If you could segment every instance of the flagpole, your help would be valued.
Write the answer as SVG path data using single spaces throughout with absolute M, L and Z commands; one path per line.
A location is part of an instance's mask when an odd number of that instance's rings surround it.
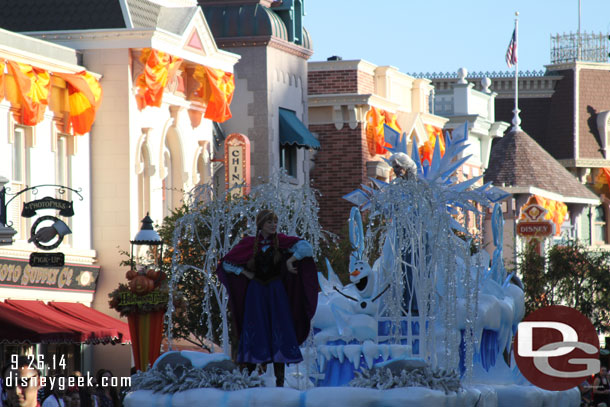
M 513 126 L 511 130 L 514 132 L 521 131 L 521 120 L 519 116 L 520 111 L 518 107 L 518 64 L 519 60 L 518 55 L 519 44 L 518 37 L 518 20 L 519 12 L 515 12 L 515 50 L 514 48 L 515 56 L 515 107 L 513 112 L 514 116 L 512 122 Z

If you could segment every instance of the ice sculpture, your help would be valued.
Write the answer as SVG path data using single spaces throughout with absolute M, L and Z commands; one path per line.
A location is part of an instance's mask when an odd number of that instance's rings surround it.
M 483 215 L 482 208 L 489 207 L 507 195 L 490 185 L 476 186 L 481 177 L 458 183 L 452 175 L 470 156 L 461 156 L 467 145 L 467 124 L 447 136 L 445 154 L 441 156 L 438 139 L 431 164 L 420 165 L 417 143 L 413 143 L 412 157 L 418 168 L 418 179 L 397 179 L 388 184 L 373 179 L 373 187 L 365 186 L 345 196 L 347 200 L 368 211 L 369 219 L 378 221 L 376 227 L 370 222 L 366 240 L 359 209 L 353 207 L 350 218 L 350 240 L 354 249 L 350 256 L 350 284 L 343 287 L 330 266 L 328 280 L 320 276 L 322 290 L 314 323 L 319 368 L 326 374 L 320 385 L 345 385 L 361 367 L 372 367 L 375 363 L 395 359 L 406 359 L 459 372 L 467 379 L 471 379 L 475 362 L 487 370 L 494 366 L 500 354 L 509 360 L 511 339 L 517 324 L 523 316 L 523 292 L 506 277 L 502 259 L 502 215 L 498 205 L 493 210 L 494 242 L 497 246 L 491 263 L 486 251 L 470 254 L 471 242 L 476 239 L 458 219 L 476 218 L 480 226 Z M 386 141 L 391 152 L 406 152 L 406 138 L 386 126 Z M 371 269 L 366 261 L 367 245 L 373 246 L 373 236 L 378 236 L 378 246 L 382 246 L 381 256 Z

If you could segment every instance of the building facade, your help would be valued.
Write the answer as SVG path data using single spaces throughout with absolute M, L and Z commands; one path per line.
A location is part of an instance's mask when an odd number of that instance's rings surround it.
M 119 264 L 126 259 L 118 250 L 129 250 L 129 242 L 140 228 L 142 219 L 148 212 L 156 224 L 182 204 L 184 192 L 201 183 L 210 182 L 217 168 L 213 166 L 214 151 L 220 139 L 219 128 L 207 116 L 212 104 L 202 96 L 203 78 L 197 74 L 210 76 L 209 69 L 218 74 L 220 79 L 231 77 L 239 56 L 217 48 L 202 11 L 194 1 L 159 2 L 144 0 L 118 0 L 101 4 L 80 1 L 68 14 L 52 0 L 42 5 L 48 17 L 44 22 L 29 16 L 27 12 L 11 14 L 11 9 L 2 15 L 2 25 L 77 51 L 82 65 L 100 74 L 105 98 L 97 113 L 97 120 L 91 132 L 91 166 L 74 166 L 79 176 L 90 178 L 91 190 L 90 201 L 91 227 L 83 243 L 88 241 L 95 252 L 91 257 L 100 270 L 93 302 L 96 309 L 113 316 L 119 316 L 109 306 L 108 293 L 124 282 L 127 269 Z M 128 376 L 131 365 L 130 347 L 113 347 L 113 349 L 95 349 L 92 362 L 95 369 L 111 367 L 116 375 Z M 155 78 L 155 69 L 163 73 Z
M 91 110 L 85 132 L 75 121 L 75 103 L 71 96 L 75 91 L 71 86 L 73 78 L 85 72 L 97 88 L 89 88 L 92 93 L 96 92 L 101 74 L 87 70 L 74 49 L 0 29 L 0 88 L 2 92 L 0 103 L 0 175 L 4 177 L 0 213 L 15 232 L 9 245 L 0 246 L 0 301 L 2 317 L 0 324 L 0 358 L 4 364 L 14 354 L 34 353 L 65 358 L 67 368 L 73 371 L 92 366 L 90 341 L 84 338 L 66 337 L 62 344 L 52 343 L 55 338 L 68 332 L 68 324 L 77 324 L 74 319 L 93 314 L 89 309 L 94 301 L 100 269 L 92 239 L 93 229 L 91 167 L 91 134 L 88 130 L 95 119 L 95 109 Z M 42 228 L 53 225 L 57 218 L 71 231 L 62 237 L 54 237 L 46 243 L 32 238 Z M 64 261 L 48 267 L 38 265 L 29 258 L 34 254 L 62 254 Z M 66 210 L 57 210 L 47 199 L 62 201 Z M 85 326 L 71 325 L 71 329 L 87 335 Z M 65 308 L 65 313 L 40 301 Z M 115 339 L 97 337 L 98 342 L 107 342 Z M 125 325 L 117 321 L 111 325 L 125 329 Z M 41 309 L 48 320 L 39 321 Z M 38 97 L 23 86 L 38 92 Z M 54 321 L 53 314 L 63 321 Z
M 236 92 L 231 106 L 235 117 L 222 125 L 225 133 L 243 133 L 250 139 L 252 183 L 256 184 L 267 180 L 281 168 L 288 174 L 288 182 L 296 186 L 308 183 L 312 158 L 315 152 L 321 146 L 311 134 L 304 123 L 308 123 L 308 68 L 307 61 L 313 53 L 310 36 L 304 26 L 304 9 L 302 0 L 289 0 L 281 2 L 273 2 L 269 0 L 241 0 L 235 1 L 199 0 L 218 46 L 224 50 L 241 55 L 240 61 L 235 67 Z

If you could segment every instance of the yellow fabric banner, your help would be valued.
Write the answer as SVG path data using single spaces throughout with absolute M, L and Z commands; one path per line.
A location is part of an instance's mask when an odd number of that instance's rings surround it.
M 102 89 L 98 81 L 88 71 L 82 71 L 75 74 L 56 73 L 55 75 L 59 76 L 67 82 L 68 86 L 70 113 L 70 122 L 76 134 L 84 134 L 89 132 L 95 120 L 96 113 L 101 103 L 102 95 Z
M 34 126 L 43 120 L 44 113 L 48 104 L 48 96 L 50 88 L 50 74 L 45 70 L 34 67 L 30 65 L 8 61 L 8 68 L 14 79 L 15 88 L 11 90 L 10 95 L 7 91 L 7 97 L 13 106 L 18 105 L 21 107 L 21 119 L 19 123 L 30 126 Z
M 200 65 L 196 67 L 192 77 L 201 85 L 191 95 L 190 100 L 197 101 L 206 106 L 204 117 L 208 119 L 219 123 L 224 122 L 232 117 L 230 107 L 235 89 L 234 74 L 222 70 Z M 192 121 L 193 128 L 198 126 L 201 119 L 201 114 L 199 111 L 198 120 Z
M 141 110 L 148 106 L 160 107 L 162 102 L 162 97 L 164 89 L 168 82 L 175 74 L 182 63 L 182 59 L 154 49 L 147 48 L 142 51 L 140 59 L 144 64 L 144 72 L 139 75 L 136 80 L 137 91 L 136 98 L 139 110 Z

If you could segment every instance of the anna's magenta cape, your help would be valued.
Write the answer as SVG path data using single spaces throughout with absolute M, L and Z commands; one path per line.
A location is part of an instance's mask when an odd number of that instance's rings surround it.
M 286 290 L 291 310 L 297 340 L 299 344 L 303 343 L 309 334 L 310 328 L 310 322 L 316 311 L 319 287 L 316 267 L 312 257 L 307 257 L 295 263 L 298 270 L 297 274 L 289 273 L 285 263 L 286 257 L 282 263 L 282 281 Z M 247 277 L 224 271 L 223 262 L 227 262 L 237 266 L 244 267 L 253 254 L 255 238 L 251 236 L 246 236 L 229 253 L 221 259 L 216 272 L 220 281 L 225 287 L 229 295 L 229 305 L 232 315 L 233 328 L 237 338 L 241 336 L 243 321 L 246 293 L 249 281 Z M 301 239 L 297 237 L 278 234 L 279 249 L 288 249 Z

